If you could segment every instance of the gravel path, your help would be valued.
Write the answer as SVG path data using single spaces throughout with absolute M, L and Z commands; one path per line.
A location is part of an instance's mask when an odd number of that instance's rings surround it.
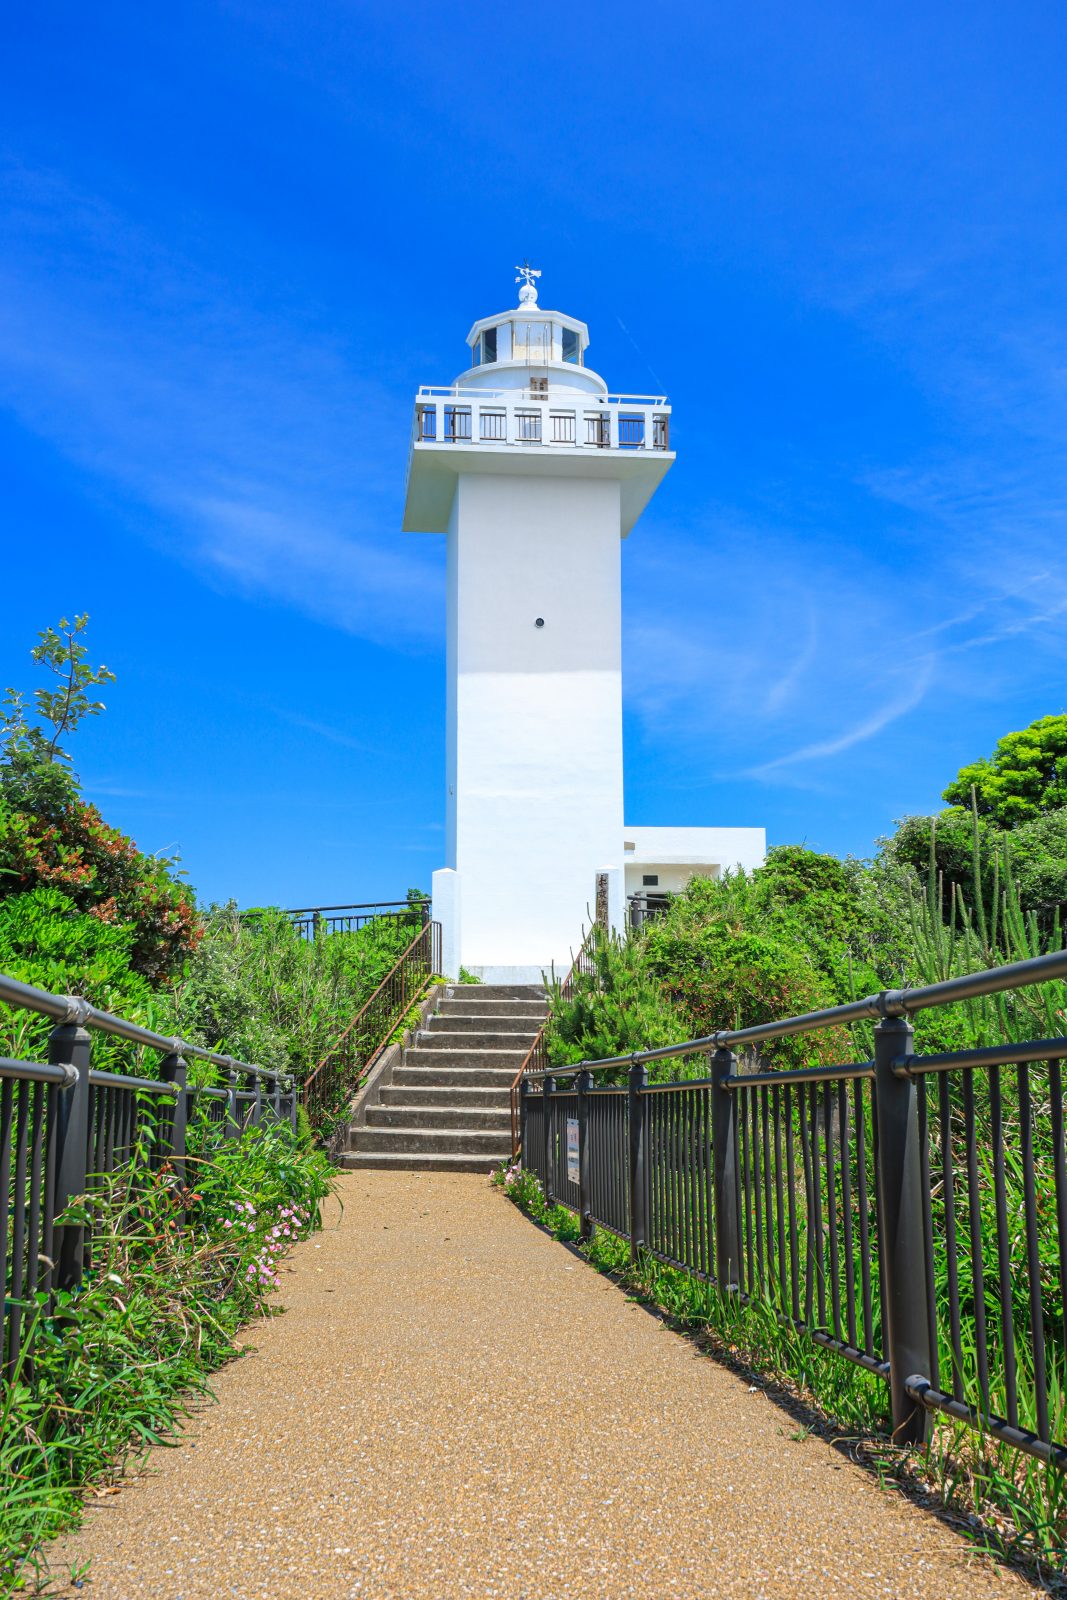
M 478 1176 L 357 1172 L 343 1178 L 344 1218 L 295 1252 L 282 1294 L 286 1315 L 251 1332 L 258 1352 L 217 1374 L 218 1400 L 192 1421 L 178 1449 L 153 1451 L 148 1470 L 91 1509 L 81 1532 L 54 1548 L 56 1561 L 91 1561 L 92 1600 L 310 1600 L 411 1597 L 421 1600 L 588 1600 L 875 1596 L 948 1600 L 1030 1592 L 1022 1580 L 978 1559 L 946 1526 L 877 1483 L 817 1438 L 794 1439 L 798 1426 L 764 1394 L 698 1352 L 536 1228 Z

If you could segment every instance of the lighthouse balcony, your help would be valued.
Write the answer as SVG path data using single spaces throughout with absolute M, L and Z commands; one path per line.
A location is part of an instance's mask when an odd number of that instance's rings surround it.
M 412 443 L 416 445 L 515 447 L 525 450 L 670 451 L 670 408 L 664 396 L 609 395 L 601 397 L 552 392 L 545 381 L 544 387 L 501 390 L 424 386 L 417 392 Z

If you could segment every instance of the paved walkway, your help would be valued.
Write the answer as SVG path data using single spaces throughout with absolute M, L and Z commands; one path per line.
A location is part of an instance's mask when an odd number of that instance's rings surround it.
M 217 1374 L 218 1403 L 195 1418 L 178 1449 L 154 1451 L 148 1471 L 91 1510 L 84 1529 L 55 1552 L 68 1561 L 92 1557 L 92 1600 L 348 1600 L 454 1600 L 586 1600 L 881 1596 L 973 1600 L 1029 1592 L 1020 1579 L 982 1564 L 947 1527 L 874 1481 L 816 1438 L 795 1440 L 796 1425 L 772 1401 L 677 1336 L 539 1231 L 478 1176 L 360 1172 L 344 1178 L 342 1224 L 297 1248 L 283 1294 L 287 1315 L 253 1330 L 257 1353 Z

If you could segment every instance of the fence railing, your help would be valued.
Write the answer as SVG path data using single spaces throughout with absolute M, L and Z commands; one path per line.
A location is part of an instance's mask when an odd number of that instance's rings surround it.
M 542 445 L 547 448 L 645 450 L 667 452 L 670 448 L 670 409 L 665 397 L 647 396 L 586 395 L 560 389 L 494 390 L 422 386 L 416 400 L 413 434 L 414 445 L 490 443 L 519 446 Z
M 423 924 L 375 991 L 316 1066 L 301 1089 L 301 1099 L 313 1129 L 329 1145 L 345 1123 L 348 1107 L 370 1065 L 412 1005 L 424 994 L 430 978 L 441 972 L 441 924 L 430 920 Z
M 325 934 L 355 932 L 372 922 L 388 919 L 409 923 L 414 928 L 423 926 L 430 921 L 431 905 L 429 899 L 288 909 L 282 912 L 304 938 L 312 939 Z M 266 913 L 253 909 L 241 913 L 242 920 L 254 921 Z
M 513 1157 L 518 1154 L 520 1147 L 520 1085 L 526 1075 L 548 1070 L 547 1040 L 549 1021 L 545 1021 L 539 1030 L 512 1083 L 510 1092 L 512 1147 Z M 592 974 L 595 970 L 595 929 L 589 929 L 569 970 L 559 987 L 561 998 L 568 1000 L 572 997 L 575 974 Z
M 811 1340 L 889 1380 L 894 1436 L 903 1443 L 924 1441 L 937 1411 L 1067 1469 L 1067 1164 L 1064 1141 L 1063 1067 L 1067 1036 L 926 1056 L 914 1052 L 911 1013 L 1067 977 L 1067 953 L 1059 953 L 909 990 L 889 991 L 828 1010 L 628 1055 L 560 1068 L 530 1068 L 520 1083 L 520 1138 L 523 1164 L 538 1175 L 549 1197 L 576 1210 L 584 1237 L 600 1225 L 662 1261 L 765 1307 Z M 740 1072 L 734 1049 L 875 1018 L 873 1059 L 790 1071 Z M 710 1054 L 708 1077 L 649 1084 L 648 1063 Z M 597 1077 L 625 1068 L 626 1084 L 597 1081 Z
M 63 1215 L 72 1202 L 145 1160 L 156 1169 L 166 1161 L 179 1188 L 185 1188 L 188 1127 L 199 1120 L 217 1129 L 218 1139 L 237 1138 L 261 1122 L 295 1122 L 295 1094 L 291 1078 L 151 1031 L 91 1005 L 83 998 L 55 995 L 0 975 L 0 1002 L 54 1019 L 44 1062 L 0 1058 L 0 1373 L 9 1378 L 19 1367 L 42 1293 L 48 1309 L 56 1292 L 77 1290 L 92 1259 L 91 1207 L 81 1209 L 79 1221 Z M 96 1070 L 90 1063 L 94 1031 L 111 1035 L 160 1056 L 157 1079 Z M 189 1059 L 207 1062 L 223 1072 L 225 1083 L 190 1085 L 186 1074 Z
M 627 897 L 627 914 L 629 927 L 635 932 L 640 930 L 648 922 L 666 913 L 670 903 L 670 895 L 666 892 L 654 893 L 646 892 L 632 894 Z

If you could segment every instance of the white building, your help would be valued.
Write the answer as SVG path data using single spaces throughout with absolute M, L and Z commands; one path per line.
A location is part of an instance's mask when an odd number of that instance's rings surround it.
M 534 982 L 552 966 L 565 972 L 594 907 L 597 873 L 607 872 L 610 919 L 620 930 L 626 921 L 625 896 L 682 887 L 691 875 L 762 863 L 765 845 L 763 829 L 624 828 L 623 806 L 620 546 L 676 458 L 670 447 L 670 408 L 665 398 L 617 395 L 584 363 L 589 334 L 584 322 L 539 307 L 531 269 L 521 269 L 519 308 L 477 321 L 468 336 L 471 364 L 449 387 L 422 387 L 417 394 L 403 528 L 447 535 L 447 865 L 433 876 L 434 914 L 444 925 L 445 974 L 457 977 L 460 965 L 490 981 Z

